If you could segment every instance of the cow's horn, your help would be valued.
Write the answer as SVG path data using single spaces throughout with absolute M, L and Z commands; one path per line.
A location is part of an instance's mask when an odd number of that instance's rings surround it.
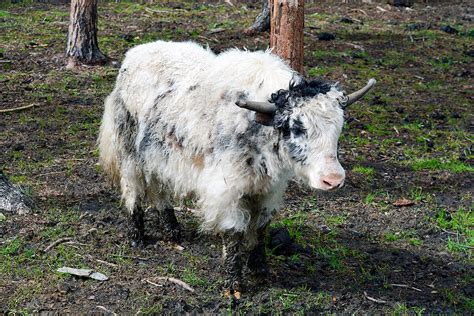
M 276 108 L 277 109 L 275 105 L 269 102 L 265 102 L 249 101 L 238 100 L 236 103 L 237 106 L 260 113 L 269 114 L 273 114 L 276 112 Z
M 362 98 L 371 88 L 375 85 L 376 81 L 373 77 L 368 82 L 366 86 L 359 90 L 349 95 L 344 97 L 340 102 L 342 107 L 345 108 L 355 102 Z

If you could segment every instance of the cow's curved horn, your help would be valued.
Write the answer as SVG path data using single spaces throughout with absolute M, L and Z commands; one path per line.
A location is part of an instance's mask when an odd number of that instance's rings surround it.
M 276 112 L 277 108 L 275 105 L 269 102 L 265 102 L 249 101 L 238 100 L 236 103 L 237 106 L 260 113 L 269 114 L 273 114 Z
M 376 81 L 374 78 L 371 78 L 366 85 L 366 86 L 359 90 L 355 92 L 350 94 L 340 101 L 342 108 L 345 108 L 355 102 L 362 98 L 371 88 L 375 85 Z

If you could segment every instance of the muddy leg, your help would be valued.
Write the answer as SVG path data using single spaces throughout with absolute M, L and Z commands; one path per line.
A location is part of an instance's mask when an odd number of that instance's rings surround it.
M 225 253 L 224 262 L 225 280 L 224 284 L 225 290 L 225 294 L 231 297 L 238 299 L 240 298 L 240 294 L 242 290 L 241 286 L 242 278 L 242 263 L 243 233 L 227 232 L 224 236 L 224 248 Z
M 179 223 L 176 218 L 174 209 L 170 207 L 164 209 L 159 211 L 159 217 L 163 236 L 165 239 L 177 242 L 181 240 L 181 228 Z
M 129 232 L 132 247 L 144 247 L 144 237 L 145 233 L 144 222 L 144 213 L 142 208 L 140 205 L 136 205 L 131 216 Z
M 266 258 L 265 237 L 267 225 L 257 230 L 257 245 L 250 251 L 247 263 L 247 266 L 252 273 L 257 277 L 262 278 L 266 277 L 268 273 L 268 268 Z

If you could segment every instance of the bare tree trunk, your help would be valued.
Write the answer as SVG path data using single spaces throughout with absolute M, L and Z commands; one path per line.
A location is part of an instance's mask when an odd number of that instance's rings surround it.
M 97 6 L 98 0 L 72 0 L 71 3 L 70 17 L 66 56 L 68 59 L 68 67 L 73 67 L 80 63 L 92 65 L 97 64 L 103 64 L 108 61 L 108 57 L 106 56 L 99 50 L 97 36 L 97 21 L 98 17 L 97 12 Z
M 260 32 L 264 32 L 270 30 L 270 1 L 272 0 L 262 0 L 262 9 L 258 16 L 256 18 L 253 24 L 247 29 L 246 29 L 245 33 L 250 34 L 252 34 Z
M 303 32 L 304 22 L 304 0 L 272 0 L 272 5 L 270 6 L 271 22 L 271 26 L 270 45 L 273 50 L 273 52 L 289 62 L 290 66 L 295 70 L 301 73 L 304 73 L 304 66 L 303 62 L 304 50 Z

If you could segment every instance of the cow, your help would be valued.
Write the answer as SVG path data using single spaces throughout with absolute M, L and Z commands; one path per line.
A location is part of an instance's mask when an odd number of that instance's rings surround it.
M 120 186 L 123 202 L 130 215 L 132 244 L 138 247 L 144 243 L 144 207 L 148 205 L 159 213 L 161 235 L 176 241 L 180 239 L 181 229 L 174 212 L 173 201 L 192 197 L 197 204 L 202 230 L 223 236 L 225 277 L 224 287 L 229 295 L 240 296 L 242 278 L 243 254 L 249 254 L 247 266 L 257 274 L 266 274 L 264 235 L 271 218 L 278 209 L 289 180 L 295 178 L 315 189 L 334 190 L 344 185 L 345 173 L 337 157 L 338 140 L 343 126 L 343 109 L 362 97 L 375 83 L 374 79 L 358 91 L 347 96 L 337 83 L 319 79 L 309 80 L 293 70 L 281 59 L 269 51 L 252 51 L 231 49 L 216 56 L 211 50 L 192 42 L 175 42 L 157 41 L 138 46 L 128 51 L 120 69 L 114 91 L 107 97 L 98 140 L 101 165 L 112 181 Z

